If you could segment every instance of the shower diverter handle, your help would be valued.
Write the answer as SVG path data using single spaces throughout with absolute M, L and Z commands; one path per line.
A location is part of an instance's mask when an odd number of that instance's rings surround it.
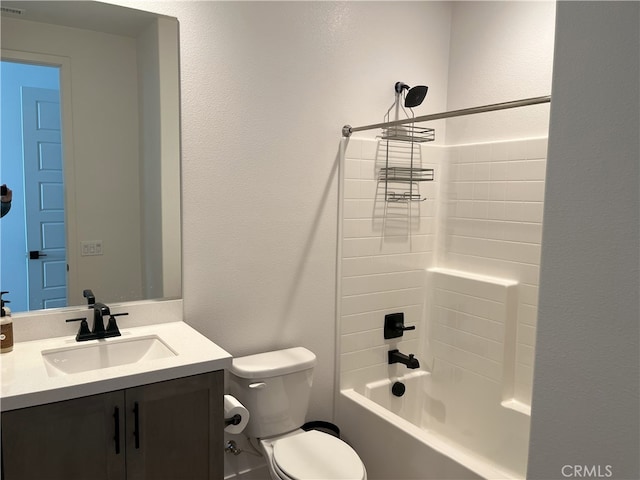
M 403 332 L 409 330 L 415 330 L 416 326 L 404 326 L 404 312 L 399 313 L 394 313 L 385 315 L 384 330 L 384 338 L 386 339 L 397 338 L 403 336 Z

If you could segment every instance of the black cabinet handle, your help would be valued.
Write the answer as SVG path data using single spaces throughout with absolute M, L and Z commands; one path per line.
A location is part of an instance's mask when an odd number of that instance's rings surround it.
M 114 437 L 115 443 L 115 455 L 120 454 L 120 419 L 119 408 L 115 406 L 113 417 L 114 417 L 115 429 L 115 433 Z
M 133 411 L 134 415 L 134 433 L 135 449 L 139 449 L 140 445 L 140 441 L 139 420 L 139 407 L 138 402 L 135 402 Z

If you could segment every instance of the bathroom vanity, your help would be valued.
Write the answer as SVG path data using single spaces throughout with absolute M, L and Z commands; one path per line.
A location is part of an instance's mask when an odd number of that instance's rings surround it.
M 224 369 L 230 365 L 231 356 L 182 321 L 122 329 L 122 337 L 77 343 L 74 337 L 61 337 L 16 343 L 14 352 L 2 356 L 2 477 L 7 480 L 40 478 L 55 479 L 218 479 L 223 477 L 223 417 Z M 158 341 L 168 350 L 168 354 L 158 346 Z M 98 357 L 103 364 L 95 363 Z

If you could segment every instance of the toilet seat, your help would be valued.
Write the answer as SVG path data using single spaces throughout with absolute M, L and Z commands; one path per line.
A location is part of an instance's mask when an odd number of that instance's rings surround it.
M 273 442 L 273 465 L 279 476 L 285 480 L 362 480 L 366 478 L 365 470 L 361 460 L 357 454 L 349 445 L 337 438 L 319 431 L 313 430 L 284 437 Z

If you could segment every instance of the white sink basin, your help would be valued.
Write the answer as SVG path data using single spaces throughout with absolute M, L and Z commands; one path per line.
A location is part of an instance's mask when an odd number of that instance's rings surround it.
M 94 343 L 41 351 L 48 375 L 52 377 L 90 371 L 117 366 L 176 356 L 177 354 L 156 335 L 140 337 L 100 340 Z

